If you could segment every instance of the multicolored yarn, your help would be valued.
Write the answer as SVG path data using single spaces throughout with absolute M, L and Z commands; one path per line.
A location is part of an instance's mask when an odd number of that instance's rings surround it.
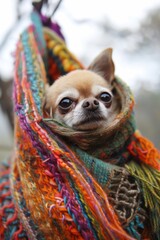
M 159 213 L 159 203 L 160 193 L 158 188 L 159 174 L 159 153 L 147 139 L 141 137 L 135 130 L 134 116 L 132 112 L 134 103 L 133 97 L 129 89 L 120 79 L 116 78 L 115 87 L 123 100 L 121 112 L 112 126 L 108 131 L 104 147 L 99 146 L 92 154 L 91 148 L 87 151 L 80 149 L 78 143 L 85 148 L 89 144 L 94 145 L 96 135 L 87 133 L 85 137 L 79 132 L 75 132 L 51 119 L 47 119 L 43 109 L 46 82 L 52 83 L 60 76 L 70 71 L 83 67 L 68 50 L 63 41 L 54 33 L 48 29 L 43 30 L 37 14 L 33 12 L 34 26 L 30 27 L 22 34 L 17 46 L 15 65 L 14 91 L 15 111 L 15 153 L 10 165 L 2 166 L 0 173 L 0 239 L 44 239 L 48 240 L 67 239 L 100 239 L 119 240 L 142 239 L 160 239 L 158 226 L 157 215 L 148 233 L 140 219 L 143 200 L 149 216 L 154 220 L 154 211 Z M 136 187 L 137 200 L 139 204 L 134 216 L 129 220 L 128 225 L 121 224 L 120 218 L 109 198 L 115 199 L 110 194 L 115 179 L 119 179 L 123 186 L 128 185 Z M 69 136 L 75 144 L 65 142 L 64 138 Z M 147 190 L 145 183 L 148 176 L 147 182 Z M 153 203 L 156 205 L 153 212 Z M 131 160 L 137 164 L 132 164 Z M 119 191 L 120 184 L 117 185 Z
M 27 239 L 27 235 L 18 217 L 18 212 L 15 206 L 12 195 L 12 191 L 10 183 L 10 176 L 11 172 L 10 165 L 6 163 L 3 163 L 0 169 L 1 174 L 0 183 L 0 231 L 0 239 L 8 239 L 6 240 L 12 239 L 16 239 L 14 240 L 21 239 Z M 17 186 L 18 190 L 19 186 Z

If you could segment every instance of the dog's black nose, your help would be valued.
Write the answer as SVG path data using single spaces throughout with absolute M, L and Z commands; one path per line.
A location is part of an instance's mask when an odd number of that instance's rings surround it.
M 82 107 L 87 110 L 93 111 L 97 109 L 98 109 L 99 105 L 99 103 L 97 99 L 93 98 L 89 98 L 87 99 L 83 102 Z

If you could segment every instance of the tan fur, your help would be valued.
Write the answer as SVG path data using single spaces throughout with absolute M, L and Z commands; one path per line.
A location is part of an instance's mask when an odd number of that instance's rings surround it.
M 71 72 L 66 75 L 61 77 L 54 82 L 54 84 L 46 89 L 46 101 L 45 108 L 51 112 L 52 117 L 60 122 L 65 124 L 75 129 L 84 130 L 93 130 L 97 128 L 101 127 L 105 124 L 109 125 L 115 118 L 119 111 L 120 107 L 116 97 L 112 95 L 112 91 L 114 78 L 114 64 L 112 60 L 112 49 L 106 49 L 96 58 L 90 66 L 88 70 L 76 70 Z M 83 108 L 83 104 L 86 100 L 90 99 L 94 100 L 95 98 L 99 103 L 98 111 L 93 112 L 89 111 L 88 112 Z M 65 113 L 61 112 L 59 108 L 59 104 L 63 98 L 68 98 L 73 100 L 73 104 L 69 111 Z M 108 92 L 112 97 L 112 102 L 111 107 L 107 108 L 103 101 L 101 101 L 99 97 L 103 92 Z M 89 115 L 94 117 L 90 119 Z
M 68 74 L 59 78 L 60 79 L 56 80 L 54 84 L 47 89 L 46 100 L 46 108 L 49 108 L 51 105 L 53 109 L 54 110 L 56 106 L 55 105 L 58 94 L 59 95 L 65 91 L 63 90 L 74 88 L 78 90 L 80 94 L 80 99 L 92 96 L 91 89 L 93 86 L 94 85 L 99 85 L 105 87 L 109 89 L 111 88 L 110 84 L 107 83 L 102 77 L 95 73 L 88 70 L 76 70 L 72 72 L 71 72 Z

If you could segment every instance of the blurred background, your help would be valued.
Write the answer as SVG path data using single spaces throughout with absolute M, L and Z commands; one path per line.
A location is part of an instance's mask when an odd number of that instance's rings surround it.
M 145 137 L 150 138 L 159 149 L 160 147 L 160 41 L 160 0 L 136 0 L 132 1 L 124 0 L 119 1 L 115 0 L 110 1 L 106 0 L 100 0 L 96 1 L 88 0 L 62 0 L 52 19 L 60 25 L 68 47 L 86 67 L 87 67 L 96 55 L 105 48 L 110 47 L 114 48 L 113 57 L 116 67 L 116 74 L 124 80 L 131 88 L 135 96 L 136 102 L 136 109 L 135 111 L 138 127 Z M 14 71 L 14 53 L 18 36 L 30 23 L 29 15 L 32 10 L 32 4 L 31 0 L 6 0 L 1 2 L 0 13 L 0 160 L 4 159 L 9 155 L 13 148 L 13 117 L 12 110 L 13 106 L 12 93 L 12 87 Z M 47 0 L 48 4 L 43 9 L 44 14 L 51 16 L 57 5 L 58 1 L 52 0 Z

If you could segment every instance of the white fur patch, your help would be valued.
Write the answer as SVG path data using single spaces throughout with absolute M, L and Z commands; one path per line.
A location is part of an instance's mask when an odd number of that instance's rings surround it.
M 83 103 L 85 100 L 85 99 L 83 100 L 79 103 L 76 105 L 75 109 L 74 109 L 70 112 L 64 116 L 64 120 L 67 125 L 71 127 L 73 127 L 73 126 L 78 124 L 80 122 L 85 119 L 85 115 L 84 110 L 82 107 Z M 100 102 L 99 103 L 99 107 L 101 114 L 102 117 L 107 120 L 107 118 L 109 114 L 109 110 Z M 90 121 L 88 124 L 89 125 L 91 125 Z

